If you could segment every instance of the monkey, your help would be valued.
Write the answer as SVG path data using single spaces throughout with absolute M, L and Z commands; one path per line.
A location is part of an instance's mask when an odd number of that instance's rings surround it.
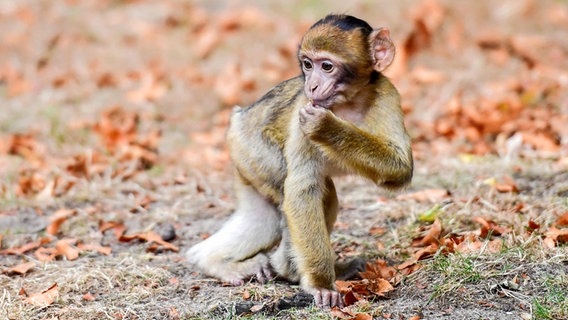
M 373 29 L 366 21 L 349 15 L 330 14 L 318 21 L 306 31 L 299 45 L 298 58 L 301 74 L 277 85 L 256 102 L 246 108 L 234 107 L 227 133 L 227 142 L 234 168 L 234 188 L 237 204 L 235 212 L 216 233 L 187 251 L 186 258 L 207 274 L 236 285 L 241 285 L 249 279 L 254 278 L 263 283 L 277 276 L 299 284 L 304 291 L 313 295 L 316 306 L 326 308 L 345 305 L 341 296 L 335 289 L 334 284 L 342 267 L 335 263 L 336 257 L 329 238 L 339 210 L 338 198 L 332 177 L 344 174 L 358 174 L 389 190 L 396 190 L 410 183 L 413 173 L 413 160 L 410 139 L 404 124 L 399 93 L 389 79 L 381 73 L 394 61 L 395 49 L 388 28 Z

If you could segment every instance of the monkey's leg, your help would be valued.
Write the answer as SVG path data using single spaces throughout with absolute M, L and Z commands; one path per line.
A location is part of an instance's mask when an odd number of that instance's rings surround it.
M 329 235 L 331 233 L 339 210 L 339 206 L 335 187 L 332 179 L 328 177 L 326 180 L 326 195 L 324 199 L 326 223 Z M 342 262 L 336 261 L 334 266 L 336 279 L 343 280 L 351 279 L 358 275 L 359 272 L 365 272 L 366 261 L 361 258 L 356 258 L 351 260 Z
M 263 282 L 273 277 L 268 258 L 264 252 L 270 249 L 279 241 L 281 236 L 280 223 L 280 214 L 276 207 L 256 191 L 252 186 L 245 184 L 237 177 L 235 184 L 235 191 L 237 196 L 238 208 L 230 219 L 223 225 L 221 229 L 207 239 L 188 250 L 186 256 L 189 261 L 195 264 L 207 274 L 237 285 L 242 285 L 246 279 L 255 275 L 259 281 Z
M 282 239 L 276 251 L 271 256 L 271 264 L 276 272 L 281 276 L 293 282 L 298 282 L 300 279 L 300 275 L 296 266 L 293 260 L 294 254 L 292 251 L 292 245 L 285 217 L 282 220 Z M 335 188 L 332 180 L 328 177 L 326 180 L 326 186 L 324 200 L 324 213 L 326 226 L 329 235 L 331 233 L 338 213 L 338 201 Z

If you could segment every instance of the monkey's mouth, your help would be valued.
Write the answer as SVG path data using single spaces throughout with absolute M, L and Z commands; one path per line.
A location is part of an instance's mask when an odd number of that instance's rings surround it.
M 310 99 L 310 103 L 311 102 L 313 106 L 320 107 L 325 107 L 326 103 L 326 99 Z

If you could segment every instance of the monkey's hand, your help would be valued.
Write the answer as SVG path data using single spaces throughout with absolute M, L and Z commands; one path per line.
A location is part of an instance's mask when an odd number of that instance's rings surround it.
M 310 102 L 304 106 L 300 109 L 299 116 L 300 127 L 303 132 L 309 137 L 314 135 L 325 122 L 329 117 L 333 117 L 332 112 L 325 108 L 317 106 L 315 106 Z
M 322 288 L 308 287 L 304 287 L 305 291 L 313 295 L 316 306 L 320 308 L 329 308 L 336 307 L 342 308 L 344 305 L 343 299 L 340 293 L 334 290 Z

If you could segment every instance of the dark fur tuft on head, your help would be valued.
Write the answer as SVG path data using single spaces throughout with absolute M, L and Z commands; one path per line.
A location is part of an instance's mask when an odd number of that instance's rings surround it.
M 341 14 L 330 14 L 325 17 L 314 24 L 310 29 L 312 29 L 320 25 L 326 24 L 334 26 L 339 28 L 344 31 L 350 31 L 354 29 L 361 29 L 365 36 L 369 36 L 369 35 L 373 30 L 371 26 L 365 21 L 360 19 L 353 16 Z

